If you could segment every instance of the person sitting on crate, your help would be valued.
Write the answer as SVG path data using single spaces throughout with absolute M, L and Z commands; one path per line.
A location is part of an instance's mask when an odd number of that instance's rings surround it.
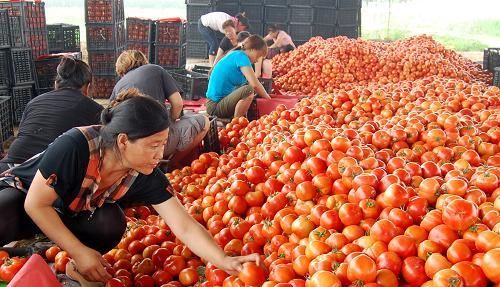
M 270 99 L 270 97 L 256 76 L 251 64 L 256 62 L 267 54 L 267 46 L 263 38 L 257 35 L 252 35 L 245 40 L 240 46 L 234 49 L 218 62 L 213 69 L 208 85 L 206 106 L 208 114 L 216 116 L 220 118 L 229 118 L 245 116 L 256 94 L 266 99 Z
M 135 87 L 121 92 L 101 114 L 102 125 L 89 126 L 73 128 L 59 137 L 43 152 L 4 174 L 0 174 L 0 246 L 35 235 L 42 232 L 71 256 L 75 279 L 83 277 L 88 281 L 106 282 L 112 276 L 104 269 L 110 265 L 101 256 L 119 244 L 127 228 L 127 222 L 122 207 L 137 205 L 152 205 L 178 239 L 198 256 L 230 274 L 236 275 L 241 271 L 243 262 L 254 261 L 260 262 L 260 256 L 256 253 L 250 255 L 232 257 L 225 254 L 205 228 L 192 218 L 177 198 L 174 190 L 163 173 L 157 167 L 162 158 L 169 131 L 170 117 L 165 107 L 150 97 L 143 95 Z
M 222 12 L 212 12 L 201 16 L 198 22 L 198 30 L 208 44 L 209 46 L 209 66 L 213 65 L 219 44 L 219 39 L 222 38 L 222 34 L 224 34 L 230 38 L 236 38 L 236 32 L 248 30 L 249 26 L 249 22 L 244 13 L 240 13 L 233 17 L 226 13 Z
M 169 130 L 169 136 L 164 155 L 165 159 L 169 161 L 169 169 L 182 167 L 190 163 L 192 159 L 190 156 L 196 155 L 195 149 L 197 149 L 210 128 L 210 122 L 207 116 L 199 114 L 181 116 L 183 108 L 183 101 L 179 90 L 175 81 L 167 71 L 158 65 L 149 64 L 147 59 L 142 52 L 135 50 L 128 50 L 123 52 L 118 58 L 116 64 L 116 72 L 121 79 L 117 82 L 110 97 L 110 101 L 114 100 L 120 91 L 133 87 L 138 89 L 143 93 L 153 98 L 163 104 L 168 100 L 170 107 L 170 115 L 173 123 Z
M 240 32 L 239 32 L 234 40 L 226 36 L 223 38 L 218 49 L 216 57 L 214 61 L 214 65 L 231 50 L 233 49 L 243 42 L 243 41 L 251 35 L 248 31 L 242 31 Z
M 98 124 L 100 121 L 100 114 L 103 107 L 91 99 L 88 92 L 92 77 L 92 73 L 90 68 L 85 62 L 69 57 L 63 57 L 57 68 L 57 73 L 55 81 L 55 90 L 41 95 L 33 99 L 27 104 L 20 123 L 17 137 L 9 148 L 7 156 L 0 161 L 0 173 L 16 165 L 20 164 L 37 154 L 45 150 L 49 144 L 54 141 L 57 137 L 73 127 Z
M 277 55 L 281 53 L 285 53 L 294 50 L 296 47 L 290 35 L 285 32 L 286 31 L 281 30 L 277 24 L 272 24 L 268 30 L 268 35 L 264 39 L 269 46 L 268 53 L 265 58 L 260 61 L 256 63 L 255 67 L 256 73 L 258 77 L 267 78 L 272 78 L 272 66 L 271 59 Z

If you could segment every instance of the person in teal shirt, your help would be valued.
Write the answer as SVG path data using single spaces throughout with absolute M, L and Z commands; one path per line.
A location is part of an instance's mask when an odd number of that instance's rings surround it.
M 206 107 L 208 114 L 223 118 L 229 118 L 245 116 L 255 96 L 258 95 L 269 100 L 270 97 L 255 75 L 252 64 L 256 62 L 267 55 L 267 46 L 263 38 L 257 35 L 252 35 L 245 40 L 241 45 L 233 50 L 216 64 L 213 69 L 210 78 L 206 95 L 207 99 Z

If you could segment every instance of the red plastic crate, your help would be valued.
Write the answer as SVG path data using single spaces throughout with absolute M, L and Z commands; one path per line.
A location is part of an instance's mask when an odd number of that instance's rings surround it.
M 276 98 L 268 99 L 258 98 L 256 99 L 257 103 L 257 106 L 258 116 L 268 115 L 269 114 L 276 109 L 277 106 L 281 104 L 285 105 L 288 109 L 293 108 L 296 103 L 298 103 L 299 99 L 294 97 L 290 98 L 286 98 L 280 97 L 281 98 Z
M 85 15 L 86 23 L 103 23 L 112 24 L 118 22 L 124 21 L 124 4 L 123 0 L 85 0 Z
M 102 49 L 113 50 L 119 47 L 125 46 L 125 27 L 123 22 L 115 24 L 87 24 L 86 31 L 87 29 L 87 45 L 88 49 Z
M 161 45 L 157 45 L 155 48 L 155 63 L 167 69 L 174 69 L 183 68 L 186 63 L 186 44 L 180 46 L 173 46 L 169 45 L 165 46 Z
M 110 97 L 117 80 L 115 76 L 94 76 L 94 78 L 91 87 L 92 87 L 91 92 L 91 96 L 95 98 L 108 98 Z
M 148 42 L 153 41 L 153 21 L 149 19 L 131 18 L 127 18 L 126 24 L 127 26 L 127 41 L 131 41 Z

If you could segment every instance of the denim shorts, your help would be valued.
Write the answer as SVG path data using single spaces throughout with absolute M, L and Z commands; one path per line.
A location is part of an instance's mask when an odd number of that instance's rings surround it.
M 199 19 L 198 22 L 198 30 L 201 34 L 205 41 L 208 43 L 209 47 L 209 55 L 216 55 L 217 51 L 219 47 L 220 40 L 219 39 L 219 32 L 215 31 L 210 28 L 203 25 L 201 19 Z

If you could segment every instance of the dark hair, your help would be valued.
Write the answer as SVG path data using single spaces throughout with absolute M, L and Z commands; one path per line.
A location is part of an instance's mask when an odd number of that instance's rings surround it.
M 248 50 L 263 50 L 265 49 L 267 54 L 267 47 L 266 43 L 262 37 L 254 34 L 250 36 L 243 41 L 241 45 L 241 50 L 245 51 Z
M 236 28 L 235 25 L 234 21 L 230 19 L 225 21 L 224 20 L 222 27 L 224 29 L 228 27 Z
M 250 27 L 249 21 L 247 17 L 245 16 L 245 12 L 241 12 L 243 13 L 238 13 L 235 17 L 238 21 L 241 24 L 247 28 L 246 30 L 248 30 Z
M 242 42 L 249 37 L 250 37 L 251 34 L 247 31 L 242 31 L 237 34 L 237 42 Z
M 136 88 L 129 88 L 129 89 L 121 91 L 108 107 L 103 110 L 101 114 L 101 122 L 103 126 L 100 131 L 103 147 L 110 148 L 115 146 L 117 136 L 121 133 L 126 134 L 131 141 L 149 136 L 162 131 L 169 127 L 170 123 L 169 115 L 166 108 L 157 101 L 150 97 L 143 94 Z
M 57 73 L 55 81 L 56 83 L 56 89 L 65 88 L 69 88 L 80 89 L 84 86 L 88 84 L 92 81 L 92 73 L 90 67 L 84 62 L 80 60 L 72 58 L 73 57 L 64 56 L 57 67 Z
M 273 24 L 269 26 L 268 29 L 269 32 L 279 32 L 281 30 L 278 24 Z

